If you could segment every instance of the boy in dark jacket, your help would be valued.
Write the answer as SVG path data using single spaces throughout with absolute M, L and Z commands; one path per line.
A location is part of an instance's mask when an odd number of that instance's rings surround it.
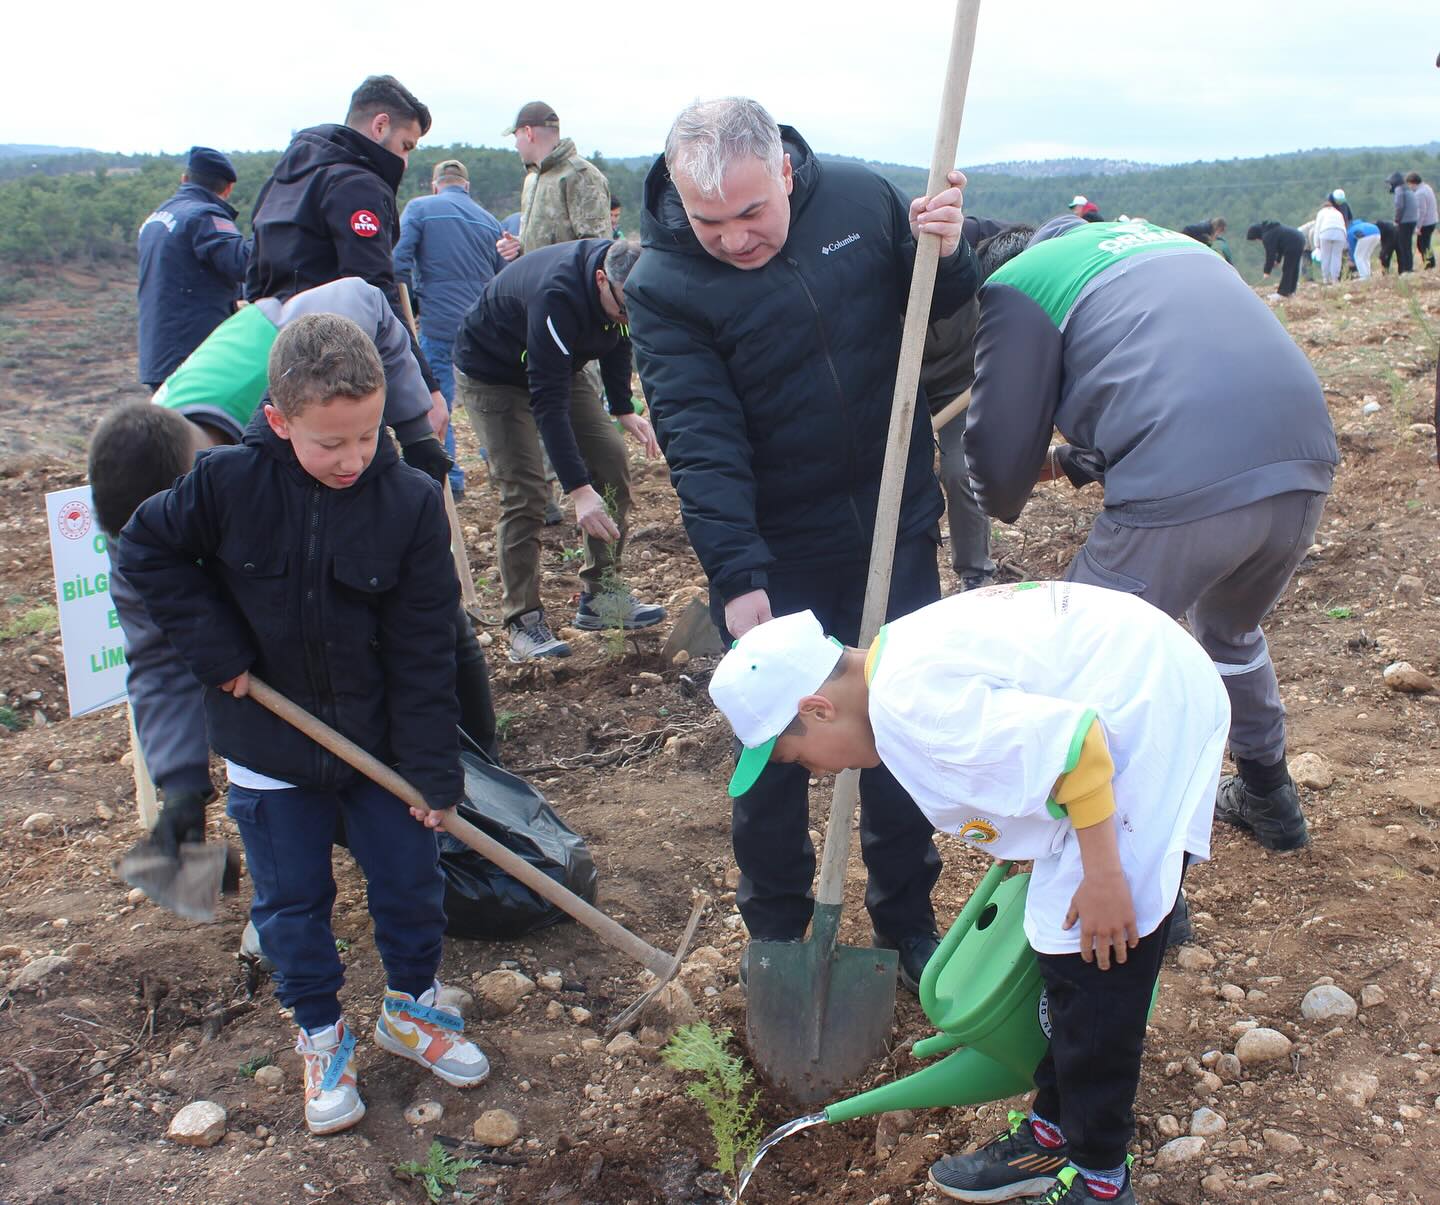
M 350 848 L 366 874 L 369 905 L 388 985 L 375 1030 L 375 1042 L 462 1088 L 480 1083 L 490 1070 L 483 1052 L 462 1036 L 458 1009 L 439 1003 L 438 970 L 445 919 L 434 827 L 462 795 L 454 687 L 453 618 L 457 595 L 444 512 L 434 481 L 403 463 L 380 432 L 385 376 L 373 344 L 353 321 L 315 314 L 292 323 L 278 337 L 270 355 L 270 401 L 239 444 L 210 452 L 175 486 L 143 503 L 123 533 L 119 562 L 154 619 L 203 685 L 211 744 L 225 757 L 230 785 L 228 812 L 241 831 L 254 888 L 251 917 L 278 972 L 278 999 L 294 1012 L 305 1069 L 305 1117 L 312 1133 L 332 1133 L 354 1125 L 365 1115 L 352 1062 L 355 1042 L 342 1017 L 337 994 L 344 978 L 329 920 L 335 897 L 330 850 L 337 822 L 343 816 Z M 278 718 L 245 699 L 251 670 L 414 782 L 433 811 L 408 818 L 399 802 Z

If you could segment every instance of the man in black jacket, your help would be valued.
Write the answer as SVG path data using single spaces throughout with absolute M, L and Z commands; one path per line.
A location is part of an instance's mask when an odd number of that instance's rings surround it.
M 664 607 L 639 603 L 615 582 L 632 499 L 626 450 L 611 417 L 652 456 L 660 455 L 654 433 L 631 401 L 631 349 L 622 289 L 641 252 L 635 243 L 596 238 L 554 244 L 528 252 L 492 278 L 461 323 L 454 349 L 458 394 L 488 451 L 490 472 L 500 491 L 501 513 L 495 534 L 503 592 L 502 607 L 513 662 L 570 654 L 569 644 L 555 637 L 544 617 L 540 593 L 540 556 L 548 489 L 541 453 L 542 443 L 565 493 L 573 499 L 586 550 L 575 626 L 592 631 L 621 624 L 626 630 L 653 626 L 665 617 Z M 584 367 L 597 360 L 609 404 L 608 416 Z
M 961 173 L 942 194 L 909 204 L 882 178 L 859 166 L 818 161 L 800 136 L 750 100 L 732 98 L 690 105 L 677 119 L 645 186 L 642 232 L 647 249 L 625 289 L 639 369 L 680 499 L 688 536 L 710 580 L 712 616 L 728 639 L 777 614 L 813 609 L 828 632 L 853 643 L 857 638 L 917 228 L 943 238 L 932 314 L 948 315 L 976 292 L 974 258 L 961 239 Z M 736 899 L 753 939 L 799 940 L 810 921 L 814 851 L 808 835 L 807 774 L 799 765 L 771 765 L 733 807 L 733 843 L 742 878 Z M 870 879 L 866 900 L 880 939 L 900 948 L 903 976 L 912 986 L 937 942 L 929 894 L 941 867 L 929 824 L 888 772 L 878 768 L 862 775 L 861 844 Z M 934 444 L 923 397 L 911 431 L 889 605 L 893 617 L 938 599 L 937 540 L 942 498 L 933 470 Z
M 404 319 L 391 253 L 400 233 L 396 193 L 412 151 L 431 126 L 430 110 L 392 76 L 371 76 L 352 95 L 344 125 L 323 124 L 297 132 L 258 195 L 253 212 L 254 246 L 244 284 L 247 300 L 270 296 L 285 302 L 296 293 L 347 276 L 357 276 L 382 290 L 399 318 Z M 449 412 L 425 357 L 417 345 L 413 349 L 433 398 L 432 425 L 443 436 Z M 415 453 L 407 449 L 406 461 L 416 465 Z M 417 464 L 434 475 L 435 464 Z

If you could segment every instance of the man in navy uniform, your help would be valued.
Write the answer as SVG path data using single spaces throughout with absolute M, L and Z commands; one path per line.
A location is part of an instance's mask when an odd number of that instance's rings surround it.
M 138 233 L 139 377 L 152 391 L 233 311 L 247 267 L 250 245 L 235 224 L 237 210 L 228 203 L 237 175 L 228 157 L 210 148 L 196 146 L 190 150 L 179 190 L 146 218 Z

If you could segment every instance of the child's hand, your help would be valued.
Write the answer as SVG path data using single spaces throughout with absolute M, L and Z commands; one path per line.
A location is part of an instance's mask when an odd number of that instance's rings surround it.
M 426 827 L 432 829 L 437 829 L 443 826 L 444 822 L 453 812 L 453 807 L 446 809 L 422 809 L 413 807 L 409 809 L 412 817 Z
M 219 685 L 219 689 L 238 698 L 245 698 L 249 692 L 249 679 L 248 670 L 234 678 Z
M 1086 875 L 1073 898 L 1063 927 L 1068 930 L 1073 927 L 1078 918 L 1081 924 L 1081 956 L 1086 962 L 1097 961 L 1101 971 L 1110 969 L 1112 947 L 1116 963 L 1123 964 L 1127 958 L 1127 948 L 1133 948 L 1138 942 L 1137 925 L 1133 903 L 1124 875 L 1118 872 L 1101 875 Z

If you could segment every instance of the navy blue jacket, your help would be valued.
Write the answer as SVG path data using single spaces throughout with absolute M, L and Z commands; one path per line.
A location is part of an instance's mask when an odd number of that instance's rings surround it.
M 591 481 L 570 425 L 570 396 L 573 376 L 592 360 L 598 360 L 610 412 L 621 416 L 634 411 L 630 385 L 632 352 L 627 330 L 611 321 L 602 308 L 594 279 L 613 240 L 585 239 L 555 244 L 526 253 L 496 275 L 464 318 L 453 351 L 453 364 L 468 377 L 493 384 L 529 387 L 533 417 L 560 483 L 567 493 Z
M 159 385 L 232 312 L 245 276 L 251 246 L 235 224 L 236 209 L 207 189 L 187 183 L 146 218 L 137 235 L 139 267 L 139 380 L 152 387 Z
M 262 412 L 252 421 L 241 444 L 211 450 L 173 487 L 143 502 L 121 535 L 118 564 L 156 624 L 204 687 L 210 743 L 221 755 L 257 772 L 308 788 L 333 788 L 354 779 L 355 771 L 252 700 L 235 698 L 215 688 L 247 669 L 403 774 L 435 808 L 453 806 L 463 791 L 456 722 L 454 618 L 459 596 L 445 514 L 435 481 L 403 463 L 383 432 L 374 459 L 354 485 L 340 491 L 322 485 L 303 471 L 289 443 L 272 434 Z
M 471 198 L 462 185 L 444 186 L 439 193 L 418 197 L 408 203 L 400 219 L 401 236 L 394 250 L 394 267 L 398 279 L 419 299 L 420 319 L 426 338 L 451 344 L 463 319 L 484 287 L 505 264 L 495 247 L 502 231 L 495 217 Z
M 689 540 L 722 601 L 767 586 L 769 570 L 855 565 L 861 573 L 870 553 L 902 331 L 915 252 L 906 202 L 890 182 L 858 164 L 819 162 L 793 128 L 779 127 L 793 167 L 790 228 L 782 250 L 759 269 L 740 270 L 711 257 L 695 238 L 661 157 L 645 182 L 641 256 L 625 288 L 639 372 L 680 501 Z M 912 427 L 898 535 L 912 536 L 937 523 L 944 501 L 934 473 L 934 440 L 922 388 Z M 963 238 L 956 252 L 939 264 L 931 316 L 948 316 L 977 292 L 973 252 Z
M 391 253 L 400 232 L 396 194 L 405 170 L 405 161 L 364 135 L 343 125 L 325 124 L 298 132 L 258 194 L 253 213 L 254 247 L 245 281 L 245 297 L 251 301 L 270 296 L 286 302 L 293 294 L 348 276 L 357 276 L 383 291 L 397 316 L 404 320 Z M 417 347 L 413 348 L 430 392 L 438 389 L 428 363 Z

